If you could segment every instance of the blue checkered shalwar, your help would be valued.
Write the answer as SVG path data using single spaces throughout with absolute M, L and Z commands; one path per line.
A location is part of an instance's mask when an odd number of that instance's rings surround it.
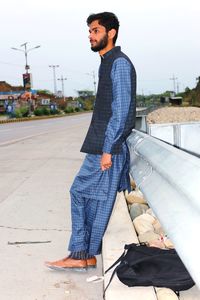
M 101 170 L 100 165 L 101 155 L 87 154 L 81 168 L 74 181 L 70 190 L 71 200 L 72 232 L 68 249 L 72 252 L 84 251 L 91 255 L 96 255 L 101 253 L 101 248 L 102 238 L 106 229 L 112 210 L 116 197 L 117 192 L 126 189 L 130 189 L 130 184 L 128 171 L 129 169 L 129 153 L 125 141 L 122 146 L 122 150 L 120 154 L 112 155 L 112 167 L 105 171 Z M 118 140 L 122 133 L 128 113 L 131 99 L 131 84 L 130 77 L 131 67 L 129 62 L 124 58 L 119 58 L 114 61 L 111 72 L 111 76 L 113 87 L 112 116 L 109 121 L 105 135 L 105 140 L 103 148 L 103 153 L 110 153 L 113 144 Z

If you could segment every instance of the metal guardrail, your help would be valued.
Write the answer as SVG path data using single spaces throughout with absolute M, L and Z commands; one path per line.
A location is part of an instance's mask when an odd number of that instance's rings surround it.
M 153 136 L 169 143 L 198 156 L 200 156 L 200 122 L 196 122 L 192 121 L 194 122 L 177 123 L 153 124 L 149 124 L 147 127 L 147 133 Z
M 200 159 L 139 131 L 134 130 L 127 140 L 128 148 L 129 146 L 131 160 L 130 165 L 130 173 L 143 193 L 147 201 L 160 221 L 162 225 L 169 237 L 173 242 L 178 253 L 199 288 L 200 288 L 200 270 L 199 247 L 200 217 Z

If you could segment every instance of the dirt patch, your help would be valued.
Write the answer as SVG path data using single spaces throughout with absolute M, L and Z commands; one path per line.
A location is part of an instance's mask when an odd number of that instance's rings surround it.
M 156 110 L 152 112 L 147 115 L 147 121 L 149 124 L 162 123 L 168 123 L 185 122 L 200 121 L 200 108 L 196 107 L 164 107 L 166 108 L 161 108 Z

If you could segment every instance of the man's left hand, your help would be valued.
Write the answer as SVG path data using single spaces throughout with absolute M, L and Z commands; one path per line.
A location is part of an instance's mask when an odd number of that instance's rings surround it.
M 108 169 L 112 166 L 112 155 L 107 153 L 103 153 L 101 159 L 101 170 L 104 171 Z

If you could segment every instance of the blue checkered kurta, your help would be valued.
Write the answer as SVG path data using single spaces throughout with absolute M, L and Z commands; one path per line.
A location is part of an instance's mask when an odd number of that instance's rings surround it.
M 84 251 L 91 255 L 96 255 L 101 253 L 101 248 L 102 238 L 106 229 L 112 210 L 116 197 L 117 192 L 126 189 L 130 189 L 130 185 L 128 172 L 129 168 L 129 151 L 124 141 L 121 154 L 112 155 L 112 167 L 108 170 L 102 172 L 100 165 L 101 155 L 87 154 L 81 168 L 74 181 L 70 190 L 71 200 L 72 232 L 69 245 L 69 250 L 73 252 Z M 112 116 L 109 121 L 105 135 L 105 139 L 103 152 L 110 153 L 113 144 L 118 140 L 122 133 L 124 128 L 129 109 L 129 105 L 131 100 L 131 82 L 130 78 L 131 68 L 130 64 L 125 58 L 119 58 L 114 61 L 112 68 L 111 75 L 113 87 Z

